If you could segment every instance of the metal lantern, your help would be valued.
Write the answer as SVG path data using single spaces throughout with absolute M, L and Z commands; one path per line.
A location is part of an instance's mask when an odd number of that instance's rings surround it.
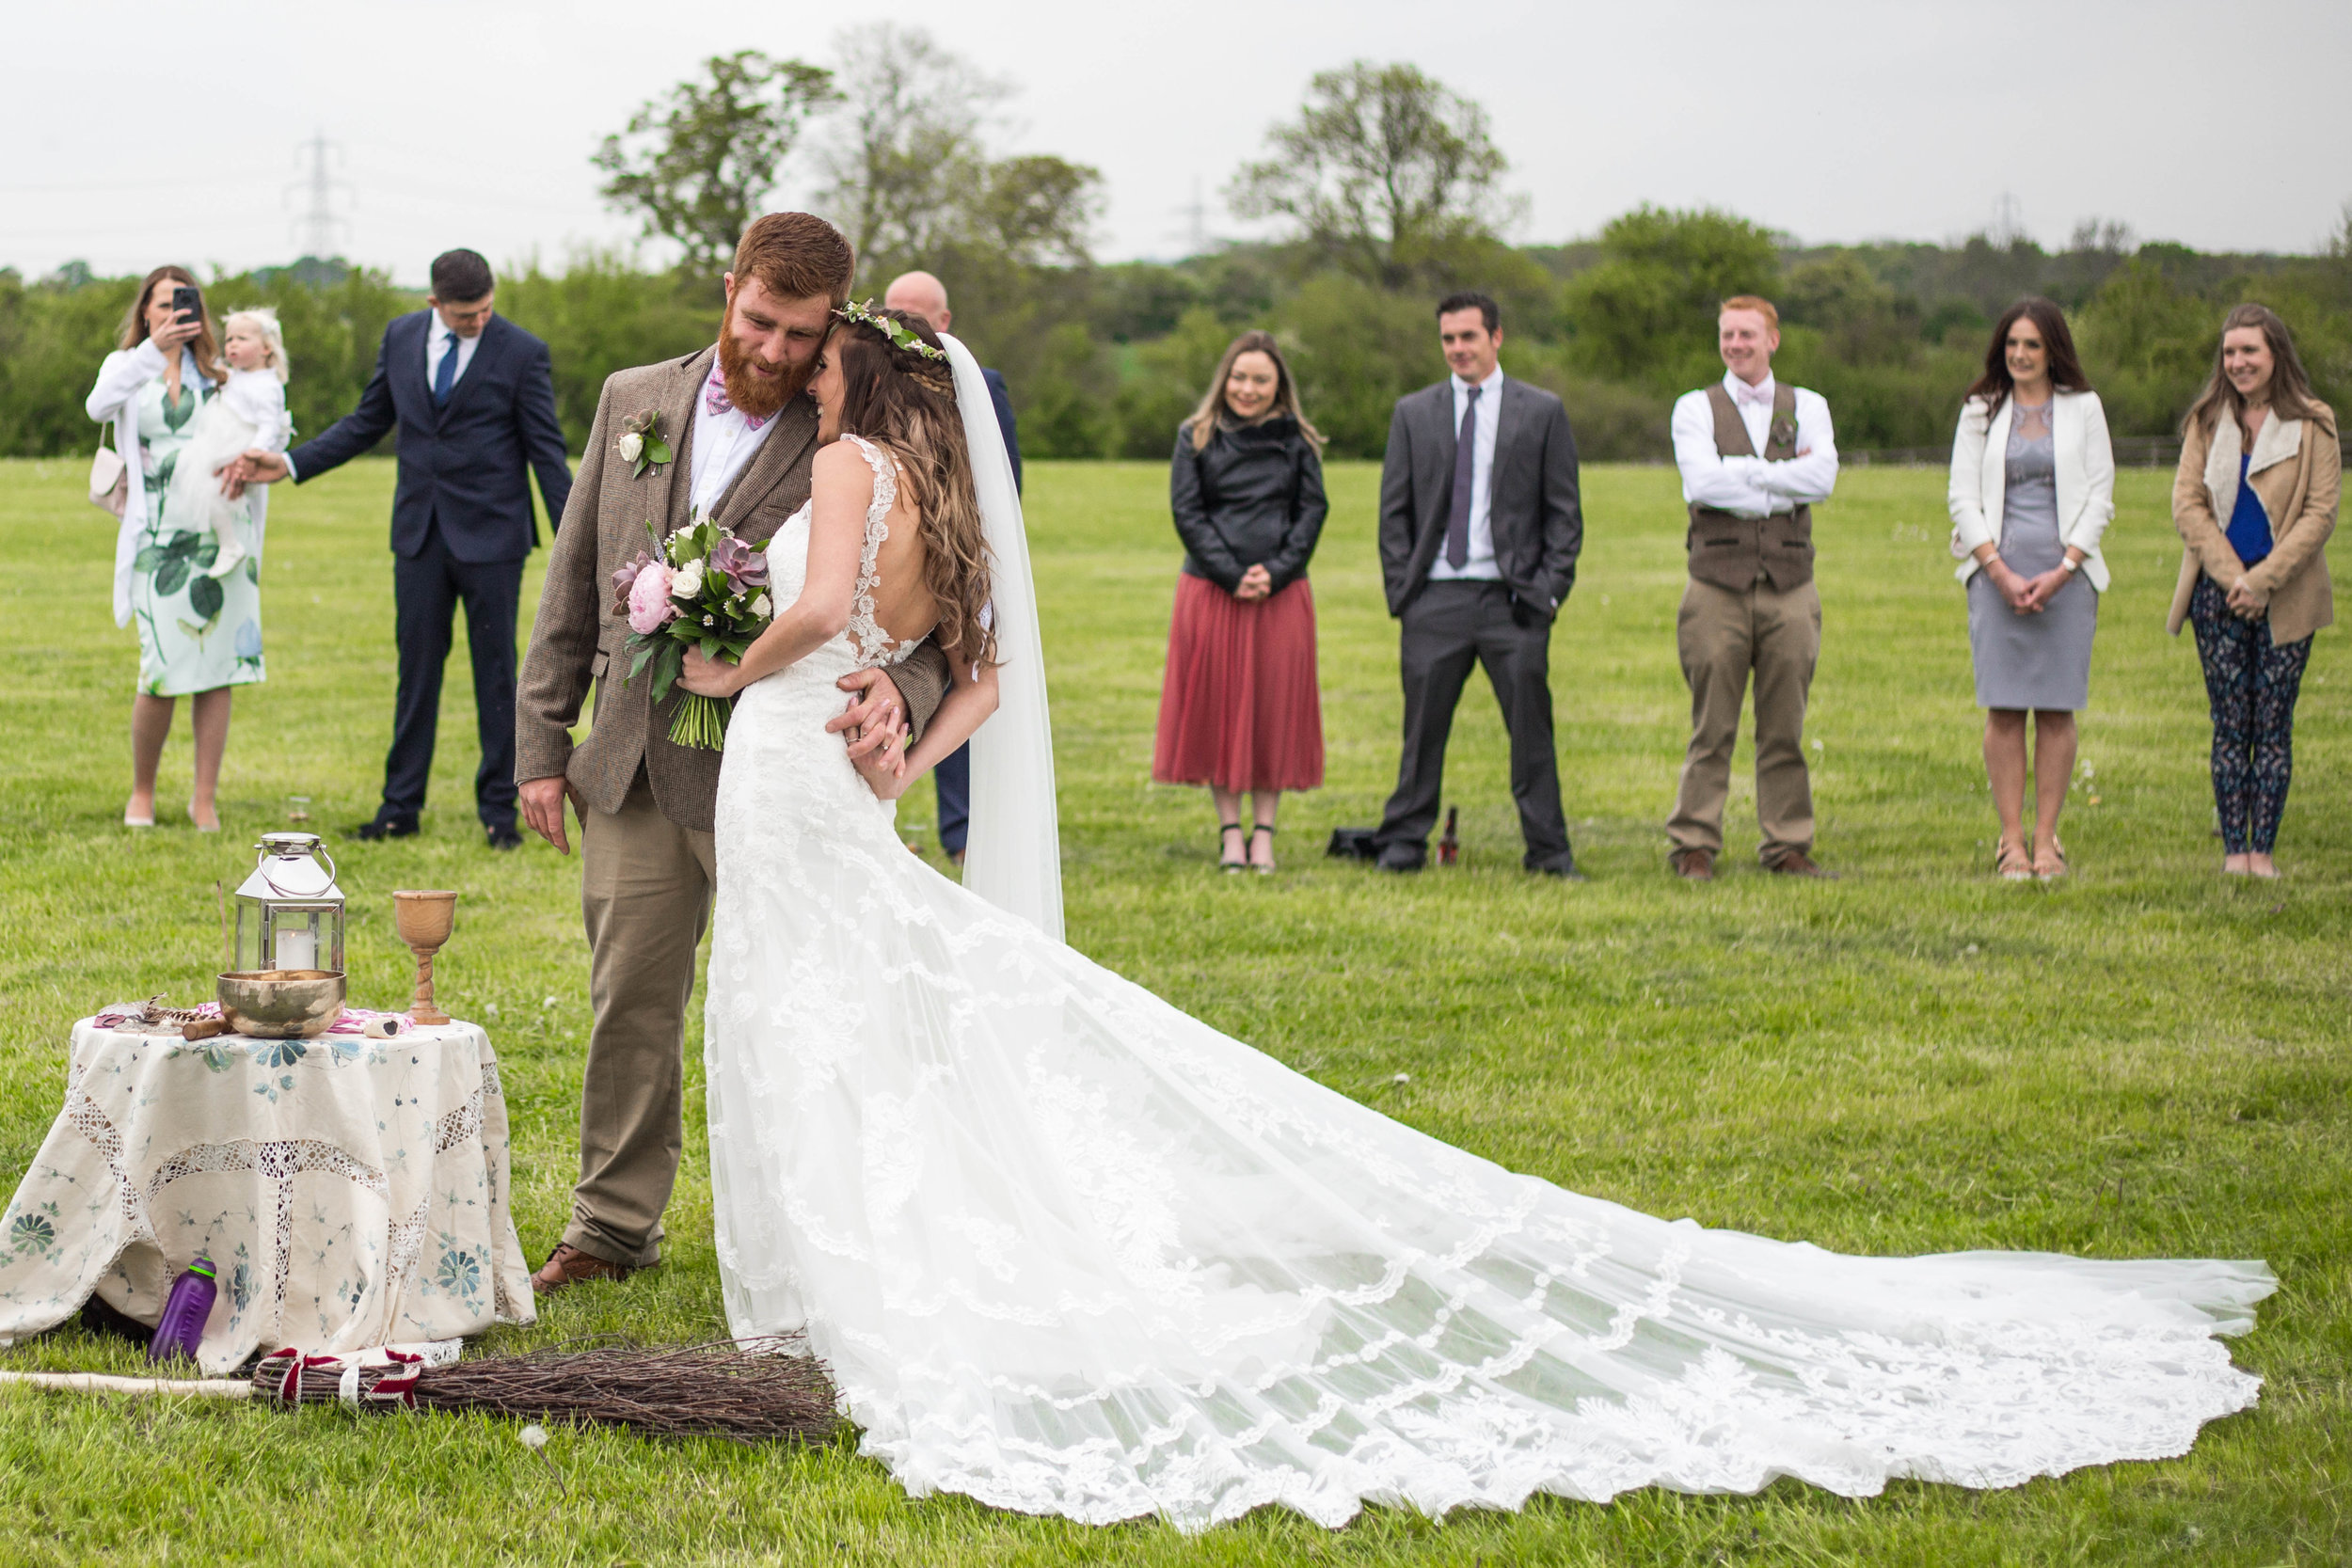
M 303 970 L 343 971 L 345 899 L 336 884 L 336 868 L 319 835 L 306 832 L 274 832 L 262 835 L 256 870 L 236 892 L 235 967 L 238 971 Z

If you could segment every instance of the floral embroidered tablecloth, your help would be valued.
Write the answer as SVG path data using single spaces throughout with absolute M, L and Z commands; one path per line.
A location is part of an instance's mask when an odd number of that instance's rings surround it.
M 509 1133 L 495 1056 L 485 1031 L 468 1022 L 418 1028 L 380 1040 L 341 1031 L 305 1040 L 264 1040 L 231 1035 L 193 1042 L 115 1012 L 75 1027 L 63 1109 L 0 1219 L 0 1345 L 51 1328 L 75 1314 L 93 1292 L 135 1320 L 156 1322 L 173 1278 L 201 1253 L 217 1266 L 218 1291 L 198 1360 L 207 1374 L 230 1370 L 257 1349 L 353 1350 L 391 1342 L 449 1338 L 535 1318 L 528 1269 L 509 1212 Z

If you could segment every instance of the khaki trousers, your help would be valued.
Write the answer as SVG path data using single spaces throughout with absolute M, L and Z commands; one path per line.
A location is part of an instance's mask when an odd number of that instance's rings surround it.
M 580 1170 L 566 1243 L 599 1259 L 635 1268 L 658 1261 L 662 1237 L 660 1218 L 674 1185 L 682 1148 L 683 1052 L 686 1013 L 693 987 L 697 947 L 710 912 L 715 878 L 713 834 L 679 827 L 660 814 L 642 768 L 618 813 L 585 812 L 581 817 L 582 908 L 592 953 L 591 993 L 594 1014 L 583 1087 L 580 1131 Z
M 1743 593 L 1692 579 L 1677 617 L 1677 647 L 1692 698 L 1692 734 L 1668 832 L 1676 849 L 1702 848 L 1720 856 L 1730 765 L 1751 673 L 1755 689 L 1757 809 L 1762 836 L 1761 857 L 1767 863 L 1790 851 L 1810 852 L 1815 828 L 1803 732 L 1807 697 L 1820 649 L 1821 609 L 1813 582 L 1782 593 L 1761 579 Z

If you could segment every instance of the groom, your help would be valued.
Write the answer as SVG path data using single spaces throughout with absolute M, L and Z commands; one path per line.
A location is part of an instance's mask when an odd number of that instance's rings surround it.
M 678 692 L 655 705 L 647 678 L 627 681 L 628 625 L 610 588 L 614 572 L 648 546 L 647 521 L 668 532 L 703 515 L 753 543 L 771 536 L 809 499 L 819 414 L 803 391 L 855 271 L 852 247 L 832 224 L 803 213 L 761 216 L 744 234 L 725 281 L 726 308 L 717 344 L 682 359 L 617 372 L 607 381 L 549 563 L 516 698 L 517 775 L 525 821 L 566 854 L 565 799 L 579 815 L 594 1015 L 583 1088 L 580 1172 L 571 1225 L 532 1284 L 543 1294 L 582 1280 L 616 1279 L 660 1259 L 663 1212 L 680 1159 L 684 1024 L 715 881 L 712 828 L 721 753 L 675 746 L 667 734 Z M 865 694 L 828 727 L 864 732 L 850 749 L 863 769 L 876 768 L 894 705 L 919 735 L 946 691 L 946 660 L 929 642 L 893 671 L 863 670 L 841 683 Z M 570 735 L 593 682 L 594 729 L 577 747 Z M 650 436 L 668 446 L 669 461 L 653 463 Z M 624 449 L 625 423 L 645 433 Z

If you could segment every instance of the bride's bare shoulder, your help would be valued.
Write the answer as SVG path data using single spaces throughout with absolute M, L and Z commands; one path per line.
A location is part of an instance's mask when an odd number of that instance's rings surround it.
M 812 487 L 816 494 L 831 499 L 870 500 L 875 483 L 874 472 L 856 444 L 844 438 L 821 447 L 814 458 L 811 470 Z

